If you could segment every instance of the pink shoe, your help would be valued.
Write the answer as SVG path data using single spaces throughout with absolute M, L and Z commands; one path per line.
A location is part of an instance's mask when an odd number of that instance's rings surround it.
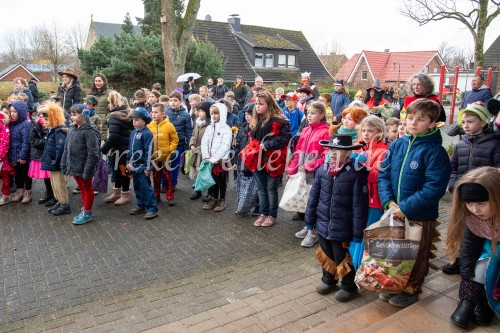
M 273 226 L 276 222 L 276 217 L 268 216 L 262 224 L 261 226 L 264 227 L 269 227 Z
M 260 215 L 258 219 L 254 222 L 254 226 L 260 227 L 261 226 L 262 226 L 267 217 L 268 216 L 262 215 Z

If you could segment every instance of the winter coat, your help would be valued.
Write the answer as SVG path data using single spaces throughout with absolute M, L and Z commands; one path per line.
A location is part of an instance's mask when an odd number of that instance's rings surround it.
M 326 154 L 328 151 L 328 147 L 321 146 L 319 143 L 320 140 L 329 140 L 330 137 L 329 132 L 329 125 L 323 122 L 318 122 L 320 123 L 311 124 L 307 127 L 304 130 L 301 134 L 291 160 L 289 162 L 286 172 L 290 175 L 297 174 L 299 166 L 303 165 L 306 172 L 311 173 L 315 172 L 324 162 Z
M 284 107 L 283 112 L 286 118 L 289 120 L 290 124 L 290 128 L 292 136 L 294 136 L 299 132 L 299 128 L 302 120 L 304 117 L 304 112 L 300 111 L 299 108 L 296 107 L 292 110 L 287 109 L 289 108 L 285 108 Z
M 30 160 L 41 160 L 42 155 L 43 153 L 46 140 L 47 132 L 48 134 L 48 129 L 44 128 L 41 122 L 37 119 L 36 123 L 32 127 L 29 140 L 31 147 Z
M 146 127 L 134 129 L 131 133 L 129 143 L 129 149 L 127 157 L 127 164 L 131 164 L 133 168 L 131 172 L 135 173 L 139 173 L 143 172 L 147 170 L 152 171 L 154 167 L 151 162 L 153 134 L 152 135 L 151 131 Z
M 126 164 L 126 154 L 123 154 L 128 150 L 130 134 L 133 129 L 132 119 L 129 116 L 127 107 L 123 105 L 112 110 L 108 115 L 107 123 L 108 125 L 108 135 L 104 143 L 101 148 L 101 152 L 104 154 L 114 154 L 119 153 L 120 158 L 119 159 L 118 164 L 122 165 Z
M 79 82 L 75 80 L 71 87 L 65 89 L 61 84 L 58 88 L 58 95 L 62 101 L 62 106 L 68 113 L 72 105 L 82 103 L 82 91 Z
M 208 125 L 210 125 L 205 122 L 200 127 L 200 124 L 195 122 L 195 124 L 191 139 L 189 145 L 190 147 L 194 146 L 192 158 L 191 156 L 191 166 L 198 168 L 200 165 L 202 160 L 201 153 L 201 144 L 202 138 Z
M 109 112 L 109 108 L 107 99 L 110 91 L 112 90 L 109 86 L 107 89 L 98 91 L 96 90 L 91 91 L 90 94 L 96 96 L 98 99 L 98 103 L 95 108 L 95 112 L 101 119 L 102 127 L 100 133 L 100 140 L 106 140 L 108 133 L 107 116 Z
M 453 192 L 456 183 L 460 177 L 468 171 L 485 166 L 500 167 L 500 134 L 494 133 L 492 129 L 488 128 L 481 134 L 474 136 L 464 135 L 461 140 L 456 145 L 451 156 L 451 164 L 452 168 L 449 186 L 450 192 Z
M 242 110 L 245 104 L 246 95 L 247 95 L 249 89 L 250 89 L 247 85 L 242 82 L 237 88 L 235 84 L 233 84 L 232 90 L 235 96 L 234 98 L 237 103 L 238 103 L 240 111 L 241 110 Z
M 0 171 L 5 171 L 10 172 L 13 170 L 8 158 L 8 155 L 10 143 L 10 128 L 6 125 L 4 124 L 2 120 L 0 120 L 0 162 L 2 165 L 0 169 Z
M 61 126 L 49 130 L 41 159 L 42 161 L 41 169 L 51 171 L 61 171 L 61 164 L 62 156 L 64 152 L 65 143 L 68 129 Z
M 231 160 L 233 165 L 237 165 L 238 170 L 245 172 L 250 172 L 250 170 L 242 163 L 242 159 L 240 157 L 240 153 L 243 148 L 249 143 L 250 139 L 248 134 L 249 132 L 249 125 L 246 121 L 244 124 L 240 125 L 236 136 L 234 148 L 234 154 Z
M 86 123 L 79 127 L 72 125 L 69 130 L 66 140 L 61 162 L 61 170 L 64 174 L 72 176 L 77 176 L 81 177 L 85 180 L 90 180 L 95 174 L 100 156 L 101 156 L 99 134 L 97 130 L 90 125 L 90 123 Z
M 39 103 L 39 93 L 36 82 L 34 80 L 30 80 L 28 83 L 28 87 L 32 95 L 33 99 L 33 103 Z
M 182 147 L 186 146 L 192 135 L 192 130 L 193 130 L 191 122 L 191 118 L 183 105 L 182 104 L 178 110 L 174 110 L 170 107 L 167 108 L 167 115 L 170 121 L 174 126 L 176 130 L 178 137 L 179 143 L 178 145 Z
M 493 95 L 490 88 L 485 85 L 482 85 L 482 86 L 475 90 L 473 89 L 465 94 L 464 98 L 461 105 L 461 110 L 466 108 L 468 104 L 470 104 L 478 101 L 482 102 L 486 104 L 487 103 L 489 99 L 493 98 Z
M 398 204 L 402 212 L 411 221 L 435 221 L 439 215 L 438 209 L 439 201 L 445 193 L 451 172 L 451 165 L 448 155 L 442 145 L 441 131 L 437 128 L 429 133 L 415 136 L 406 135 L 390 144 L 386 157 L 381 164 L 378 180 L 379 194 L 382 205 L 385 209 L 392 202 Z
M 227 116 L 227 111 L 225 108 L 221 108 L 220 113 L 220 119 L 217 123 L 211 122 L 206 129 L 201 142 L 201 149 L 202 159 L 209 159 L 210 162 L 214 164 L 220 161 L 229 159 L 229 153 L 231 148 L 232 134 L 230 127 L 226 124 Z
M 27 88 L 25 88 L 21 90 L 13 90 L 15 91 L 11 92 L 11 95 L 17 95 L 22 92 L 28 96 L 28 100 L 27 104 L 29 112 L 30 111 L 32 111 L 34 106 L 33 105 L 33 97 L 31 91 Z
M 146 126 L 149 128 L 153 135 L 154 148 L 153 151 L 152 159 L 156 161 L 158 159 L 162 162 L 163 166 L 169 157 L 172 152 L 176 150 L 179 140 L 174 126 L 167 118 L 158 123 L 154 120 Z
M 469 280 L 475 277 L 475 269 L 477 261 L 480 257 L 483 249 L 485 239 L 473 233 L 466 225 L 464 231 L 463 239 L 460 250 L 460 272 L 463 279 Z
M 226 123 L 230 128 L 234 126 L 237 127 L 239 124 L 239 118 L 236 114 L 229 112 L 227 115 Z
M 30 121 L 27 120 L 28 110 L 27 104 L 21 101 L 15 101 L 10 104 L 18 111 L 18 119 L 15 121 L 10 123 L 10 137 L 9 160 L 13 165 L 17 164 L 19 160 L 24 160 L 29 161 L 30 159 L 31 146 L 29 140 L 32 126 Z
M 361 240 L 367 222 L 368 210 L 367 172 L 365 168 L 355 169 L 353 162 L 348 162 L 341 169 L 335 178 L 329 173 L 327 165 L 317 170 L 308 200 L 305 215 L 306 224 L 315 227 L 319 235 L 329 240 L 348 242 L 352 241 L 354 237 Z
M 340 121 L 342 117 L 342 113 L 344 109 L 348 106 L 350 102 L 349 97 L 342 93 L 334 92 L 332 94 L 332 100 L 330 104 L 330 107 L 332 111 L 333 117 L 337 117 L 337 121 Z
M 213 97 L 217 100 L 222 99 L 224 98 L 226 93 L 229 91 L 228 87 L 224 84 L 220 85 L 219 87 L 219 85 L 215 86 L 215 89 Z

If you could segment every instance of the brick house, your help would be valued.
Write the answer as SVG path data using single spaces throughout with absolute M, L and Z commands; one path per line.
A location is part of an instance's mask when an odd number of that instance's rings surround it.
M 494 72 L 493 74 L 495 79 L 495 81 L 496 85 L 491 87 L 493 94 L 500 91 L 500 79 L 498 78 L 498 74 L 500 70 L 500 34 L 497 38 L 490 46 L 484 54 L 484 69 L 492 68 Z
M 33 77 L 37 80 L 35 81 L 40 81 L 40 79 L 32 72 L 26 67 L 20 63 L 16 64 L 13 64 L 4 69 L 5 70 L 0 71 L 0 82 L 12 82 L 13 79 L 17 77 L 21 77 L 27 80 L 28 81 Z
M 435 73 L 439 73 L 441 67 L 445 63 L 437 51 L 390 52 L 387 50 L 384 52 L 366 51 L 356 54 L 352 57 L 340 68 L 335 77 L 338 80 L 343 79 L 349 87 L 360 89 L 364 89 L 372 85 L 376 78 L 380 80 L 382 87 L 391 86 L 395 87 L 400 83 L 406 83 L 414 75 L 418 73 L 425 73 L 430 74 Z

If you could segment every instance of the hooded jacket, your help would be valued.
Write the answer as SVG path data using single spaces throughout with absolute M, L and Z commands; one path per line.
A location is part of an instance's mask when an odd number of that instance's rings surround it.
M 103 154 L 108 154 L 110 151 L 112 155 L 117 150 L 120 156 L 119 164 L 126 164 L 126 154 L 124 154 L 128 148 L 130 135 L 133 129 L 132 119 L 129 117 L 129 113 L 125 104 L 114 109 L 109 113 L 107 121 L 108 129 L 109 132 L 105 142 L 100 149 Z
M 5 125 L 2 119 L 0 119 L 0 163 L 2 164 L 0 168 L 0 171 L 12 171 L 12 167 L 10 163 L 9 164 L 8 154 L 10 143 L 10 129 L 8 125 Z M 7 115 L 4 116 L 7 117 Z
M 485 166 L 500 167 L 500 134 L 495 133 L 491 128 L 487 128 L 483 133 L 474 136 L 466 135 L 462 136 L 462 140 L 457 143 L 451 156 L 451 164 L 452 168 L 448 191 L 453 192 L 456 183 L 460 177 L 468 171 Z
M 41 160 L 42 155 L 43 153 L 46 140 L 46 137 L 48 133 L 48 129 L 44 128 L 43 124 L 38 117 L 32 128 L 29 139 L 31 147 L 30 160 Z
M 47 135 L 47 138 L 41 159 L 42 161 L 41 169 L 51 171 L 61 171 L 61 161 L 64 150 L 65 143 L 68 129 L 63 127 L 64 126 L 61 126 L 50 129 Z
M 178 137 L 179 142 L 179 146 L 183 147 L 183 146 L 188 144 L 188 140 L 191 138 L 193 129 L 191 122 L 191 118 L 183 105 L 181 105 L 178 110 L 174 110 L 170 107 L 167 108 L 167 115 L 170 121 L 174 126 L 176 130 Z
M 206 121 L 202 122 L 198 119 L 196 120 L 191 138 L 189 144 L 190 147 L 194 146 L 193 153 L 190 161 L 190 165 L 197 168 L 200 166 L 202 160 L 201 153 L 201 143 L 206 129 L 210 124 L 210 116 L 209 112 L 206 112 Z M 200 109 L 200 112 L 205 112 L 205 111 Z
M 23 160 L 30 161 L 31 146 L 29 140 L 32 126 L 30 121 L 27 118 L 29 112 L 27 104 L 21 101 L 15 101 L 10 104 L 18 111 L 18 119 L 10 123 L 10 129 L 11 135 L 10 139 L 9 160 L 12 164 L 17 164 L 19 160 Z
M 62 106 L 68 113 L 72 105 L 82 103 L 82 96 L 81 98 L 82 91 L 79 82 L 76 80 L 74 80 L 72 86 L 68 88 L 67 89 L 63 88 L 62 83 L 58 88 L 58 96 L 61 98 L 62 102 Z
M 326 154 L 328 151 L 328 147 L 321 146 L 319 143 L 320 140 L 330 140 L 329 129 L 329 125 L 323 122 L 318 122 L 320 123 L 311 124 L 304 129 L 299 139 L 294 153 L 288 165 L 286 172 L 291 175 L 296 174 L 298 171 L 299 166 L 303 164 L 306 172 L 312 173 L 316 171 L 324 162 Z
M 176 150 L 179 142 L 178 138 L 177 133 L 173 124 L 169 121 L 168 116 L 160 122 L 157 122 L 154 120 L 149 124 L 147 126 L 153 134 L 153 140 L 154 146 L 152 158 L 155 161 L 159 159 L 164 165 L 172 152 Z
M 342 93 L 338 93 L 336 91 L 332 93 L 332 100 L 330 104 L 330 109 L 331 107 L 333 117 L 336 117 L 339 122 L 342 117 L 342 113 L 344 109 L 348 106 L 350 102 L 349 97 Z
M 109 86 L 104 89 L 90 91 L 90 95 L 92 95 L 98 98 L 98 103 L 95 108 L 95 113 L 101 118 L 101 122 L 102 126 L 100 133 L 100 140 L 106 140 L 108 133 L 107 116 L 109 112 L 108 101 L 107 101 L 109 93 L 112 89 Z
M 378 183 L 380 200 L 385 209 L 391 201 L 398 204 L 402 212 L 410 221 L 435 221 L 439 215 L 438 209 L 439 201 L 445 193 L 451 172 L 451 165 L 448 155 L 442 145 L 441 131 L 437 128 L 429 133 L 414 136 L 406 135 L 391 144 L 379 172 Z
M 65 174 L 72 176 L 77 176 L 81 177 L 85 180 L 90 180 L 95 174 L 99 159 L 101 154 L 100 149 L 99 132 L 87 122 L 78 128 L 75 124 L 71 126 L 67 136 L 61 162 L 61 171 Z
M 475 102 L 480 101 L 486 104 L 489 99 L 493 98 L 493 95 L 490 88 L 485 85 L 482 85 L 482 86 L 475 90 L 473 89 L 470 91 L 466 93 L 461 105 L 461 110 L 466 108 L 468 104 L 474 103 Z
M 224 104 L 220 103 L 213 104 L 218 108 L 220 116 L 220 120 L 216 123 L 212 121 L 205 131 L 204 136 L 203 134 L 201 145 L 202 159 L 209 159 L 210 162 L 214 164 L 224 159 L 225 160 L 229 159 L 229 154 L 231 146 L 232 136 L 231 128 L 226 124 L 227 114 L 227 109 Z

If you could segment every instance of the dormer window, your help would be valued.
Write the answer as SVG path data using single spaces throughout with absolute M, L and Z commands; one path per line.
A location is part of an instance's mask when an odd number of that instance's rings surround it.
M 274 54 L 266 54 L 266 60 L 265 67 L 274 67 Z
M 262 67 L 264 66 L 263 61 L 264 55 L 261 53 L 256 53 L 255 56 L 255 67 Z
M 286 68 L 287 66 L 287 56 L 282 54 L 281 53 L 278 57 L 278 67 L 281 68 Z
M 288 55 L 288 59 L 287 66 L 290 68 L 294 68 L 296 66 L 295 55 Z

